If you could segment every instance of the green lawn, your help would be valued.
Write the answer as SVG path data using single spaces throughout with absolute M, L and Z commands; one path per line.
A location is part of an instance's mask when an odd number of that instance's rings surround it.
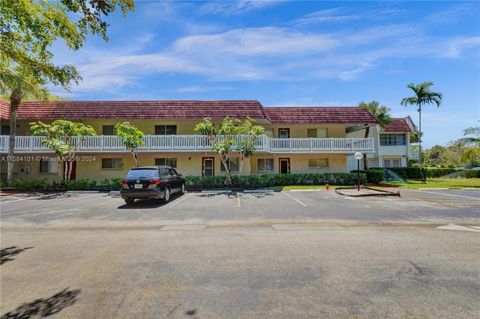
M 436 178 L 431 178 L 433 179 L 428 179 L 426 184 L 424 184 L 419 181 L 407 180 L 409 181 L 403 182 L 395 181 L 385 182 L 382 184 L 402 188 L 409 188 L 413 189 L 424 188 L 480 188 L 480 178 Z M 273 187 L 274 191 L 289 190 L 304 190 L 321 189 L 325 189 L 325 185 L 291 185 L 289 186 L 281 186 Z M 336 185 L 331 185 L 332 188 L 343 187 Z
M 410 188 L 414 189 L 423 188 L 480 188 L 480 178 L 437 178 L 427 179 L 426 185 L 418 181 L 409 180 L 403 183 L 398 181 L 385 182 L 384 184 L 393 186 L 397 186 L 401 188 Z
M 300 190 L 319 189 L 325 189 L 325 185 L 291 185 L 287 186 L 278 186 L 273 189 L 280 191 L 281 190 Z M 332 185 L 330 186 L 333 188 L 341 187 L 342 186 Z

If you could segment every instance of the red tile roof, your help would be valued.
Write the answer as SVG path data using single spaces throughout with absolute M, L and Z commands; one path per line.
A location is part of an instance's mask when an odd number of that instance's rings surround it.
M 219 101 L 183 101 L 177 100 L 175 101 L 54 101 L 46 103 L 38 101 L 29 101 L 22 104 L 17 113 L 17 119 L 40 120 L 47 120 L 63 118 L 76 120 L 81 119 L 99 119 L 106 118 L 113 119 L 117 118 L 134 119 L 166 118 L 185 119 L 195 118 L 195 119 L 208 117 L 213 118 L 223 118 L 227 116 L 235 118 L 243 118 L 248 116 L 258 119 L 266 119 L 259 101 L 241 101 L 237 100 Z M 0 109 L 2 118 L 8 118 L 8 106 L 6 110 Z
M 367 111 L 358 107 L 265 107 L 264 109 L 267 117 L 273 124 L 317 124 L 321 123 L 336 124 L 373 124 L 377 123 L 376 119 Z
M 318 124 L 322 123 L 343 124 L 373 124 L 377 122 L 369 112 L 357 107 L 263 107 L 260 102 L 251 100 L 200 101 L 188 100 L 177 100 L 173 101 L 54 101 L 46 103 L 38 101 L 28 101 L 23 103 L 17 113 L 17 120 L 50 120 L 62 118 L 74 120 L 89 119 L 150 119 L 161 118 L 178 119 L 223 118 L 227 116 L 235 118 L 243 118 L 248 116 L 258 119 L 267 119 L 274 124 Z M 9 119 L 9 104 L 2 100 L 0 104 L 0 118 Z
M 0 99 L 0 119 L 8 119 L 9 117 L 9 103 L 6 101 L 2 99 Z
M 406 119 L 404 118 L 393 118 L 391 123 L 387 125 L 383 128 L 383 132 L 412 132 L 412 130 L 408 124 Z

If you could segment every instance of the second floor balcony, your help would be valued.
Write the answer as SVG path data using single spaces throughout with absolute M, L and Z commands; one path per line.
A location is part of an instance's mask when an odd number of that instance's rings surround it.
M 374 138 L 271 138 L 265 135 L 256 138 L 255 146 L 257 152 L 274 153 L 345 153 L 362 152 L 367 153 L 374 152 Z M 211 151 L 211 146 L 210 142 L 206 136 L 198 135 L 147 135 L 143 137 L 145 145 L 139 148 L 139 152 L 207 152 Z M 73 138 L 73 142 L 77 147 L 77 152 L 84 153 L 105 153 L 128 152 L 120 140 L 117 136 L 100 135 L 86 137 L 82 139 L 77 138 Z M 17 136 L 15 142 L 15 153 L 51 153 L 50 149 L 41 143 L 46 138 L 39 136 Z M 9 136 L 4 135 L 0 137 L 0 153 L 7 153 L 9 144 Z M 238 141 L 243 137 L 239 136 L 234 138 Z

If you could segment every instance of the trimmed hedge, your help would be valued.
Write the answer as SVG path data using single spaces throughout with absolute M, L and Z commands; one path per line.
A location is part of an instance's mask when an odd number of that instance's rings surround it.
M 18 190 L 47 190 L 49 185 L 47 179 L 14 179 L 12 185 L 13 187 Z
M 404 179 L 420 180 L 421 178 L 420 173 L 420 169 L 415 167 L 396 167 L 392 168 L 387 168 L 392 171 Z M 423 168 L 425 178 L 437 178 L 461 171 L 457 169 L 451 168 Z M 377 169 L 379 168 L 374 168 Z
M 253 188 L 279 186 L 294 185 L 322 185 L 326 184 L 337 185 L 355 185 L 357 181 L 357 175 L 352 173 L 327 173 L 323 174 L 319 173 L 313 173 L 311 174 L 274 174 L 252 175 L 233 175 L 231 179 L 233 184 L 229 187 L 236 188 Z M 197 189 L 204 188 L 208 189 L 215 188 L 221 188 L 225 187 L 225 176 L 219 176 L 203 177 L 197 176 L 187 176 L 185 177 L 187 189 Z M 365 173 L 360 173 L 361 183 L 365 183 L 367 180 Z
M 384 169 L 371 169 L 367 170 L 360 170 L 360 173 L 362 173 L 366 175 L 367 182 L 373 184 L 377 184 L 381 182 L 385 179 L 385 173 Z M 357 174 L 357 170 L 352 170 L 351 173 L 356 174 Z
M 28 191 L 33 191 L 37 190 L 46 191 L 55 191 L 78 190 L 102 190 L 106 191 L 113 190 L 120 190 L 120 182 L 121 178 L 112 178 L 110 179 L 106 178 L 100 182 L 99 186 L 95 180 L 87 179 L 80 179 L 68 181 L 55 181 L 51 184 L 49 184 L 47 179 L 15 179 L 12 184 L 13 188 L 17 190 Z M 6 187 L 6 183 L 1 183 L 1 188 Z

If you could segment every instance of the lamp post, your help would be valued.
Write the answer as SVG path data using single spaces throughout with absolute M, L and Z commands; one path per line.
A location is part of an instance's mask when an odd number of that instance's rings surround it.
M 357 161 L 357 191 L 360 191 L 360 161 L 363 157 L 363 154 L 360 152 L 356 152 L 354 155 L 354 157 Z

